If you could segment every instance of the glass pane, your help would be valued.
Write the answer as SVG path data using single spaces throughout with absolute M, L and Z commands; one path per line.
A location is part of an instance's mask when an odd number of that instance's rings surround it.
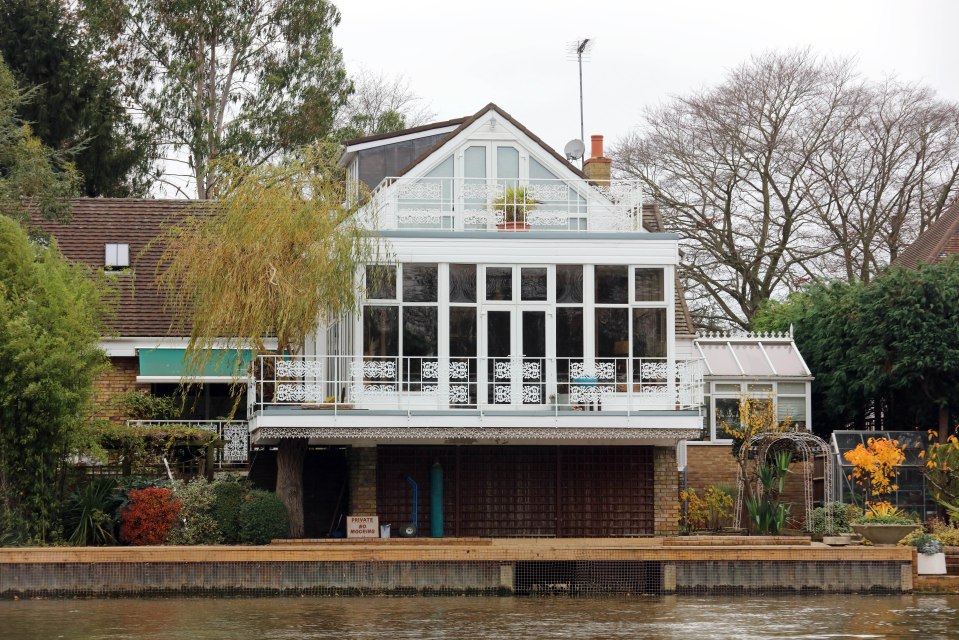
M 715 385 L 715 389 L 716 393 L 734 393 L 739 394 L 741 391 L 741 385 L 737 383 L 738 384 L 729 384 L 719 383 Z
M 633 309 L 633 356 L 639 358 L 660 358 L 666 356 L 666 309 Z
M 519 154 L 518 150 L 512 147 L 496 147 L 496 154 L 497 165 L 496 174 L 497 179 L 504 180 L 508 180 L 507 184 L 514 184 L 519 177 Z
M 556 265 L 556 303 L 583 303 L 583 269 L 582 265 Z
M 512 300 L 512 267 L 486 267 L 486 300 Z
M 523 340 L 522 351 L 523 356 L 529 358 L 544 358 L 546 354 L 545 325 L 545 311 L 522 311 L 522 338 Z
M 525 301 L 547 301 L 547 270 L 544 266 L 543 268 L 521 268 L 521 299 Z
M 574 307 L 556 308 L 556 355 L 560 358 L 574 358 L 583 356 L 583 309 Z
M 806 404 L 805 397 L 785 397 L 779 396 L 777 404 L 777 419 L 781 421 L 787 418 L 791 418 L 794 423 L 801 423 L 804 425 L 806 421 Z
M 404 264 L 403 269 L 403 298 L 405 302 L 437 302 L 437 276 L 438 270 L 436 264 Z
M 805 383 L 799 382 L 780 382 L 778 385 L 778 392 L 781 394 L 793 394 L 798 395 L 805 394 Z
M 470 264 L 451 264 L 449 267 L 449 294 L 450 302 L 476 302 L 476 265 Z
M 635 286 L 635 300 L 639 302 L 644 302 L 663 301 L 665 296 L 664 289 L 664 273 L 662 269 L 656 269 L 636 268 L 634 278 Z
M 771 394 L 773 389 L 772 384 L 747 384 L 747 392 L 753 394 Z
M 396 299 L 396 268 L 393 266 L 377 265 L 368 265 L 366 268 L 366 294 L 369 299 Z
M 595 312 L 596 336 L 596 357 L 628 357 L 629 353 L 629 310 L 617 308 L 597 308 Z
M 449 340 L 450 356 L 457 358 L 469 358 L 477 356 L 476 343 L 476 307 L 450 307 L 450 333 Z
M 437 328 L 437 307 L 433 306 L 412 307 L 407 305 L 403 310 L 403 356 L 437 356 L 438 335 Z
M 595 302 L 602 304 L 626 304 L 628 300 L 628 266 L 618 266 L 596 265 L 595 270 Z
M 468 179 L 486 179 L 486 147 L 480 146 L 473 146 L 467 148 L 464 153 L 464 176 Z
M 363 332 L 364 356 L 398 356 L 399 335 L 398 306 L 372 306 L 368 305 L 364 307 Z
M 740 425 L 739 416 L 739 400 L 730 398 L 715 398 L 715 412 L 716 430 L 717 438 L 723 439 L 731 437 L 726 428 L 738 429 Z
M 489 311 L 487 314 L 487 356 L 491 358 L 496 358 L 509 357 L 511 353 L 511 312 L 507 311 Z

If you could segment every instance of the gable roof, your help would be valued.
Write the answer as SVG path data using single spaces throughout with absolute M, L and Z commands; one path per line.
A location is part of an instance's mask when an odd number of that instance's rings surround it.
M 122 337 L 161 337 L 183 335 L 171 330 L 174 318 L 164 305 L 164 297 L 155 280 L 155 273 L 162 247 L 157 244 L 149 246 L 168 226 L 197 213 L 194 201 L 174 200 L 82 198 L 72 200 L 72 217 L 68 223 L 54 222 L 34 215 L 29 225 L 33 228 L 44 231 L 55 237 L 61 253 L 69 260 L 102 269 L 105 261 L 105 243 L 129 244 L 130 270 L 112 272 L 118 295 L 113 316 L 107 319 L 107 326 Z
M 588 177 L 578 168 L 573 165 L 561 155 L 512 116 L 497 105 L 491 102 L 470 117 L 464 119 L 457 128 L 449 133 L 431 148 L 421 154 L 399 172 L 396 177 L 401 177 L 418 165 L 448 142 L 456 137 L 491 110 L 495 110 L 497 114 L 501 116 L 573 173 L 584 180 Z
M 940 261 L 946 256 L 952 254 L 959 254 L 959 197 L 947 209 L 898 256 L 894 263 L 903 267 L 911 269 L 917 268 L 920 263 L 932 263 Z

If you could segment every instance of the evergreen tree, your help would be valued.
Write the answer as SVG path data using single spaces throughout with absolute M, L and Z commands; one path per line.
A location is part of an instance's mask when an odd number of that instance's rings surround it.
M 83 192 L 89 196 L 123 197 L 144 195 L 150 187 L 151 143 L 144 128 L 135 124 L 123 104 L 118 69 L 107 64 L 94 49 L 94 42 L 82 31 L 82 25 L 61 0 L 6 0 L 0 7 L 0 51 L 21 88 L 34 91 L 31 101 L 22 102 L 17 110 L 18 117 L 32 127 L 34 133 L 46 146 L 68 154 L 83 177 Z

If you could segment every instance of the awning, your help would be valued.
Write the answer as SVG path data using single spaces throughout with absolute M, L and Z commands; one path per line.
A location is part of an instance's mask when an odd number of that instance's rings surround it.
M 184 349 L 138 349 L 139 373 L 136 381 L 141 383 L 156 382 L 177 382 L 184 380 L 195 382 L 231 382 L 240 377 L 245 377 L 253 353 L 249 349 L 240 351 L 224 349 L 214 350 L 200 370 L 194 370 Z

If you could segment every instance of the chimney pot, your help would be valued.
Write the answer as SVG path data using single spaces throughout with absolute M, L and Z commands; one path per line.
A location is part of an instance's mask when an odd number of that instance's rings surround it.
M 591 135 L 591 158 L 598 158 L 603 157 L 603 135 Z

